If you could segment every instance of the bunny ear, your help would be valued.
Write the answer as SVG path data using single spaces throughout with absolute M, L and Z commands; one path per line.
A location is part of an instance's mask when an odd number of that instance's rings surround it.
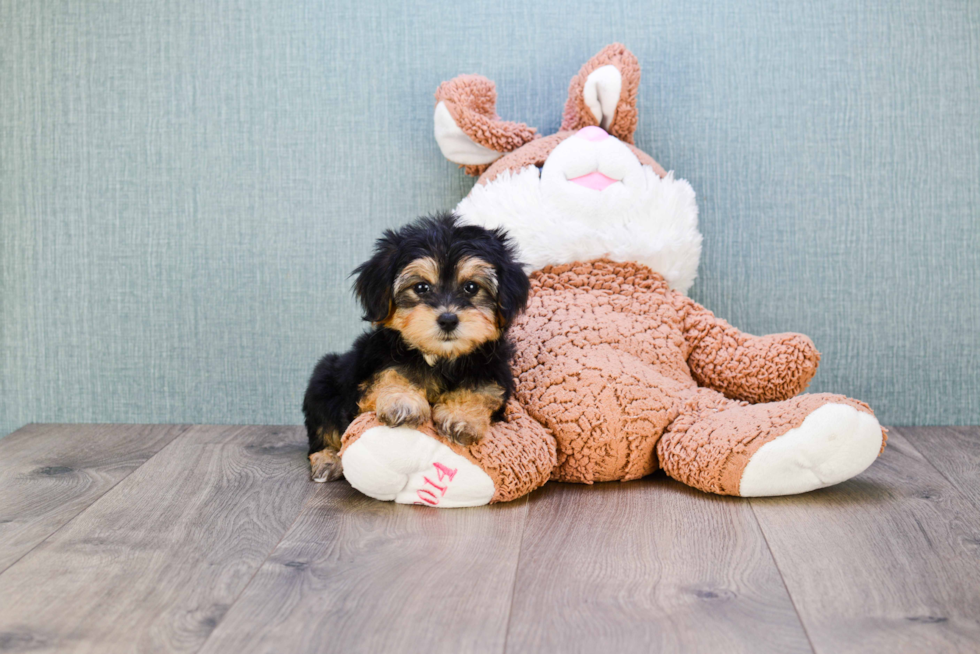
M 636 100 L 640 77 L 640 68 L 636 57 L 622 44 L 610 44 L 585 64 L 571 82 L 563 118 L 561 130 L 577 130 L 589 126 L 599 126 L 622 141 L 632 144 L 637 120 Z
M 495 111 L 496 95 L 494 83 L 484 77 L 476 75 L 462 75 L 440 85 L 435 95 L 437 103 L 434 116 L 435 138 L 444 156 L 450 161 L 465 166 L 468 174 L 480 174 L 494 161 L 506 153 L 514 150 L 537 137 L 536 130 L 524 124 L 500 120 Z

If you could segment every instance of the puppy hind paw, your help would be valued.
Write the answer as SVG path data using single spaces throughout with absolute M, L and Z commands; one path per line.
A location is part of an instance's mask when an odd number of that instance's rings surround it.
M 323 450 L 309 455 L 311 470 L 311 481 L 321 483 L 339 480 L 343 477 L 343 471 L 341 459 L 337 452 L 327 450 Z

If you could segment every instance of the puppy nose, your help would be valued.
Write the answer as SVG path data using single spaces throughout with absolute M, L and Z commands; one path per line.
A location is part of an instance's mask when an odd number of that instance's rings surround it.
M 437 319 L 437 323 L 443 331 L 449 332 L 453 331 L 459 324 L 459 318 L 455 313 L 445 312 L 440 315 Z
M 577 136 L 593 142 L 598 142 L 608 138 L 609 134 L 603 129 L 597 126 L 588 126 L 583 128 L 576 133 Z

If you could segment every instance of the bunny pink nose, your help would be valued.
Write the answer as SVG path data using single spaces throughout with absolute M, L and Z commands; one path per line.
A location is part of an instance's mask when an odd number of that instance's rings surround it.
M 599 142 L 609 137 L 608 133 L 600 127 L 596 126 L 588 126 L 578 131 L 576 135 L 577 136 L 593 142 Z

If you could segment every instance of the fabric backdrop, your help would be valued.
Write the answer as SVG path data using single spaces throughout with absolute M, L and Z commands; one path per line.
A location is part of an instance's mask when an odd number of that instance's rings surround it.
M 643 68 L 637 144 L 693 185 L 699 196 L 705 255 L 692 297 L 752 334 L 796 330 L 812 336 L 824 358 L 811 390 L 843 392 L 871 403 L 885 424 L 980 424 L 980 3 L 970 0 L 695 1 L 539 2 L 324 2 L 320 0 L 0 1 L 0 435 L 31 421 L 298 423 L 305 381 L 318 355 L 345 347 L 362 328 L 347 277 L 382 229 L 456 204 L 473 182 L 442 158 L 432 136 L 433 93 L 440 81 L 470 71 L 497 81 L 500 114 L 552 132 L 558 127 L 568 82 L 581 64 L 608 42 L 621 41 L 635 52 Z

